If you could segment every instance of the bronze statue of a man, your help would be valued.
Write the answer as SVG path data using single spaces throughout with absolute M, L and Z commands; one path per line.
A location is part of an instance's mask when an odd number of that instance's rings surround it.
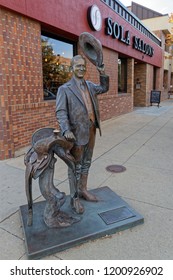
M 105 75 L 104 64 L 97 68 L 100 75 L 100 84 L 95 84 L 89 81 L 84 81 L 84 76 L 86 72 L 86 59 L 80 55 L 75 55 L 71 61 L 71 67 L 73 74 L 71 80 L 59 87 L 56 102 L 56 115 L 62 135 L 69 141 L 73 141 L 74 144 L 70 152 L 75 159 L 75 170 L 68 168 L 68 175 L 70 188 L 71 202 L 72 209 L 77 213 L 81 214 L 84 212 L 84 208 L 79 199 L 79 197 L 86 199 L 86 200 L 96 202 L 97 198 L 92 193 L 87 190 L 87 181 L 89 170 L 91 164 L 94 146 L 95 142 L 96 128 L 99 128 L 101 134 L 98 102 L 97 95 L 107 92 L 109 88 L 109 76 Z

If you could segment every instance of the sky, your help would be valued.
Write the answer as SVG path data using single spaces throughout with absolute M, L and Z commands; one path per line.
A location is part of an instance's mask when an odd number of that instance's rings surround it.
M 134 2 L 141 5 L 146 7 L 163 14 L 168 14 L 173 13 L 173 0 L 141 0 L 135 0 L 132 2 Z M 120 0 L 121 3 L 125 6 L 130 6 L 132 1 L 130 0 Z
M 45 36 L 42 36 L 43 39 L 47 39 L 48 38 L 49 45 L 50 44 L 53 48 L 53 50 L 55 55 L 59 55 L 63 57 L 70 58 L 74 57 L 73 56 L 73 48 L 72 44 L 70 44 L 57 40 L 49 38 Z

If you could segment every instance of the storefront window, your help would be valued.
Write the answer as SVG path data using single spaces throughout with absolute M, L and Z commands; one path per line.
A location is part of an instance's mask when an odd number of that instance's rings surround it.
M 128 92 L 127 91 L 127 59 L 125 58 L 119 58 L 118 61 L 118 92 L 119 94 L 124 93 Z
M 73 57 L 74 53 L 74 44 L 42 35 L 41 37 L 42 49 L 42 55 L 43 77 L 44 100 L 55 99 L 56 97 L 57 91 L 59 86 L 60 86 L 69 80 L 71 76 L 70 65 L 71 58 Z

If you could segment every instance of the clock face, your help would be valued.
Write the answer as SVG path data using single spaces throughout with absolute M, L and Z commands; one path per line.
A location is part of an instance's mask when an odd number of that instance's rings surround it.
M 90 18 L 91 24 L 94 30 L 98 31 L 101 30 L 102 24 L 102 18 L 101 13 L 99 9 L 96 5 L 93 5 L 90 10 Z

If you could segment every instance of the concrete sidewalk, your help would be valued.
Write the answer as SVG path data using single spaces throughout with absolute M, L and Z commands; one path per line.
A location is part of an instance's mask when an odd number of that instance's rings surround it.
M 144 108 L 137 108 L 131 113 L 106 121 L 102 123 L 102 138 L 97 135 L 97 139 L 90 173 L 89 182 L 90 189 L 104 186 L 108 186 L 134 209 L 144 217 L 144 224 L 132 228 L 115 234 L 91 241 L 64 251 L 46 257 L 43 259 L 86 260 L 122 260 L 139 260 L 143 259 L 160 260 L 173 260 L 173 143 L 173 100 L 171 99 L 161 103 L 160 107 L 155 106 Z M 24 173 L 25 167 L 23 161 L 23 156 L 17 158 L 3 161 L 0 161 L 0 189 L 1 193 L 0 200 L 0 259 L 8 260 L 27 259 L 25 251 L 24 237 L 19 214 L 19 207 L 26 204 L 26 200 L 24 182 Z M 67 167 L 59 158 L 56 165 L 55 180 L 55 184 L 61 190 L 69 194 L 67 175 Z M 106 171 L 106 167 L 112 164 L 116 164 L 126 166 L 126 171 L 121 173 L 111 173 Z M 33 186 L 33 196 L 35 201 L 43 200 L 36 179 Z

